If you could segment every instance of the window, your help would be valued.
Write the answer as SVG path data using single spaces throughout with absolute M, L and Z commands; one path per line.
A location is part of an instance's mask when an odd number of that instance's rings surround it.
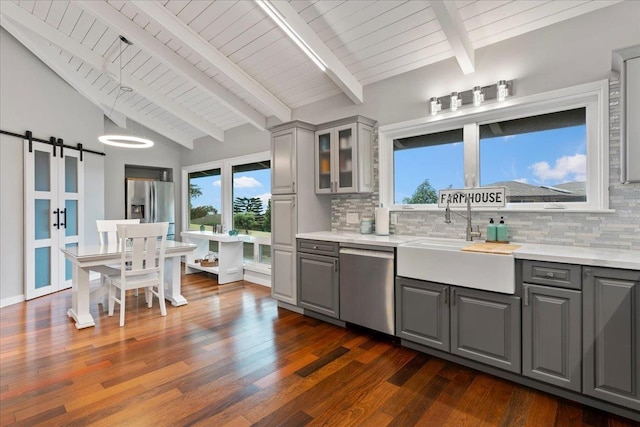
M 506 203 L 559 202 L 586 202 L 586 108 L 581 108 L 479 125 L 480 186 L 506 187 Z
M 437 209 L 435 196 L 440 189 L 454 188 L 500 186 L 506 188 L 508 209 L 519 210 L 557 209 L 576 210 L 600 210 L 608 208 L 608 141 L 606 137 L 608 84 L 604 81 L 572 88 L 495 103 L 430 117 L 417 121 L 384 126 L 379 129 L 380 153 L 380 200 L 394 209 Z
M 271 222 L 271 196 L 270 191 L 271 187 L 270 160 L 265 161 L 242 164 L 232 166 L 233 184 L 232 188 L 233 206 L 233 227 L 243 233 L 252 236 L 253 240 L 258 237 L 270 238 Z M 262 250 L 262 246 L 256 242 L 243 242 L 243 257 L 245 262 L 260 263 L 260 254 Z
M 245 264 L 262 266 L 261 272 L 270 266 L 270 213 L 271 185 L 270 152 L 263 152 L 250 155 L 227 159 L 183 168 L 183 179 L 189 187 L 183 190 L 184 197 L 183 206 L 188 206 L 188 212 L 183 212 L 183 218 L 187 218 L 185 229 L 197 230 L 203 224 L 206 230 L 212 231 L 216 225 L 221 224 L 225 233 L 232 228 L 237 229 L 239 233 L 248 235 L 243 245 L 243 257 Z M 217 251 L 217 242 L 211 242 L 210 251 Z
M 457 129 L 451 130 L 401 139 L 394 141 L 394 168 L 396 172 L 394 178 L 394 204 L 426 204 L 437 203 L 437 191 L 449 188 L 460 188 L 464 186 L 463 139 L 463 129 Z
M 214 231 L 216 225 L 222 224 L 222 207 L 221 168 L 212 169 L 188 173 L 189 208 L 188 215 L 188 230 L 199 230 L 202 226 L 205 230 Z M 213 252 L 218 252 L 218 241 L 209 241 L 209 250 Z

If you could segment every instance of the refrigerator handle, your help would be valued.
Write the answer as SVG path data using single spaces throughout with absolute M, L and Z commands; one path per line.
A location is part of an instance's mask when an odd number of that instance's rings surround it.
M 157 208 L 156 203 L 155 184 L 156 183 L 152 182 L 149 184 L 150 200 L 150 207 L 149 217 L 147 222 L 152 223 L 156 222 L 156 214 Z

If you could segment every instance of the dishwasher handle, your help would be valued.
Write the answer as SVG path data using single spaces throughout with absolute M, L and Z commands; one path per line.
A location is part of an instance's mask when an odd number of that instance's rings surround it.
M 380 251 L 374 250 L 361 249 L 347 248 L 341 248 L 339 252 L 341 256 L 342 255 L 351 255 L 369 257 L 379 258 L 386 259 L 394 259 L 395 257 L 393 252 Z

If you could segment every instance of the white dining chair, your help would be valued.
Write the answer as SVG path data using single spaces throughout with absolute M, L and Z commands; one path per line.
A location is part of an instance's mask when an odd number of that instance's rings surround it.
M 99 238 L 100 245 L 117 244 L 117 224 L 139 224 L 141 219 L 117 219 L 115 220 L 96 220 L 96 226 Z M 96 266 L 94 270 L 100 274 L 100 287 L 94 294 L 94 298 L 102 301 L 104 307 L 104 301 L 101 299 L 108 294 L 108 286 L 106 282 L 109 276 L 113 276 L 119 274 L 120 268 L 120 264 L 116 264 L 112 265 L 106 265 Z
M 117 224 L 117 231 L 121 254 L 120 270 L 118 275 L 110 275 L 108 280 L 109 286 L 109 316 L 113 316 L 115 303 L 120 304 L 120 326 L 124 326 L 126 299 L 126 290 L 145 288 L 145 297 L 148 307 L 151 308 L 154 294 L 159 300 L 161 315 L 166 317 L 166 307 L 164 295 L 164 266 L 166 242 L 166 236 L 168 229 L 168 222 L 162 223 L 138 224 Z M 116 295 L 116 289 L 120 289 L 119 296 Z

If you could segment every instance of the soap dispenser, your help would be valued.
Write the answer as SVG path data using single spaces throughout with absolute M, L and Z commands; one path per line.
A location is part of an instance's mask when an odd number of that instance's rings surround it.
M 497 227 L 494 221 L 491 217 L 488 225 L 487 228 L 487 241 L 491 241 L 492 242 L 497 240 Z
M 504 221 L 504 219 L 502 216 L 499 223 L 496 227 L 497 241 L 502 242 L 508 242 L 508 237 L 507 226 Z

